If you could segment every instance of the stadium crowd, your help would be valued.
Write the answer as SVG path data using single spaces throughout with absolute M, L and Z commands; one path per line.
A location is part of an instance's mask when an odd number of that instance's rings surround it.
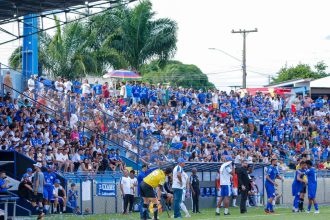
M 212 89 L 206 91 L 183 88 L 166 87 L 161 85 L 153 86 L 143 83 L 122 83 L 117 94 L 107 83 L 90 85 L 86 79 L 81 83 L 73 82 L 59 78 L 55 81 L 30 78 L 26 92 L 14 99 L 12 91 L 8 91 L 0 103 L 1 120 L 0 133 L 1 139 L 0 145 L 2 150 L 16 150 L 45 165 L 52 165 L 65 172 L 81 171 L 96 172 L 108 169 L 123 170 L 126 164 L 121 160 L 119 150 L 110 149 L 103 136 L 118 143 L 130 151 L 125 154 L 130 158 L 135 152 L 143 163 L 160 165 L 164 163 L 174 161 L 181 156 L 188 161 L 201 162 L 224 162 L 230 160 L 239 163 L 246 159 L 250 163 L 268 163 L 272 157 L 281 158 L 280 167 L 285 170 L 295 167 L 300 158 L 309 154 L 319 168 L 329 169 L 329 155 L 330 147 L 329 134 L 330 126 L 329 101 L 327 96 L 320 97 L 314 101 L 308 96 L 298 96 L 294 97 L 266 94 L 259 92 L 253 95 L 232 92 L 228 93 Z M 37 99 L 38 103 L 31 101 Z

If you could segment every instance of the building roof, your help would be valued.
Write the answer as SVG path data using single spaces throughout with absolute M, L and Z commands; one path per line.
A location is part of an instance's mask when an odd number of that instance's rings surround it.
M 330 88 L 330 76 L 326 77 L 318 79 L 311 81 L 310 86 L 312 88 Z
M 295 79 L 282 82 L 273 84 L 266 85 L 265 87 L 293 87 L 294 85 L 295 84 L 300 83 L 304 83 L 311 82 L 312 80 L 311 78 L 308 78 L 304 79 Z
M 71 7 L 81 5 L 85 5 L 87 1 L 89 3 L 100 2 L 117 3 L 121 1 L 117 0 L 63 0 L 2 0 L 0 3 L 0 22 L 2 23 L 5 21 L 10 21 L 18 17 L 24 16 L 30 14 L 40 14 L 44 12 L 55 10 L 64 10 Z

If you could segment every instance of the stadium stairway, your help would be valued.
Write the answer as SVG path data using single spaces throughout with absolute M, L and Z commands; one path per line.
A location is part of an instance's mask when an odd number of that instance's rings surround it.
M 142 164 L 139 160 L 139 155 L 136 153 L 126 148 L 121 144 L 125 140 L 120 140 L 119 142 L 115 140 L 109 139 L 101 132 L 97 132 L 90 127 L 90 128 L 85 126 L 87 125 L 82 124 L 83 130 L 84 135 L 86 135 L 88 139 L 89 139 L 92 134 L 98 134 L 108 147 L 110 149 L 112 148 L 121 150 L 120 151 L 120 155 L 122 159 L 126 164 L 128 169 L 132 169 L 137 170 L 141 168 Z M 39 101 L 27 96 L 21 92 L 14 89 L 13 88 L 6 85 L 2 85 L 3 87 L 6 91 L 10 91 L 17 96 L 21 96 L 25 99 L 27 99 L 37 107 L 47 111 L 51 117 L 55 117 L 59 115 L 60 115 L 61 118 L 66 118 L 63 114 L 58 112 L 51 109 L 39 102 Z M 101 113 L 106 115 L 107 119 L 110 120 L 115 120 L 115 118 L 100 110 L 97 110 Z M 132 157 L 130 158 L 126 157 L 126 155 L 130 155 Z M 46 87 L 49 89 L 54 90 L 52 87 Z M 89 112 L 90 115 L 94 115 L 93 112 Z M 58 109 L 61 109 L 61 106 L 57 106 Z M 52 105 L 57 105 L 53 102 L 52 101 Z M 94 124 L 93 127 L 98 126 L 98 125 Z M 47 102 L 51 102 L 50 100 L 47 100 Z
M 14 151 L 0 151 L 0 170 L 5 170 L 7 175 L 9 178 L 10 182 L 13 187 L 9 191 L 17 195 L 17 191 L 18 187 L 17 187 L 24 173 L 26 173 L 27 168 L 33 168 L 34 161 L 22 154 Z M 34 210 L 30 202 L 24 199 L 20 198 L 17 202 L 17 206 L 16 213 L 17 216 L 29 216 L 33 214 Z M 66 179 L 60 175 L 56 174 L 57 178 L 60 179 L 62 185 L 66 187 Z M 68 207 L 68 212 L 72 212 L 72 208 Z M 46 168 L 43 167 L 42 170 L 46 172 Z M 12 210 L 11 208 L 8 210 Z

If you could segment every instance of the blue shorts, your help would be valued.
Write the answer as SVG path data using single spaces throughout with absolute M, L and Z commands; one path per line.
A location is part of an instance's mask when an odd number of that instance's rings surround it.
M 221 185 L 220 188 L 221 191 L 220 196 L 222 197 L 226 197 L 231 195 L 231 187 L 228 185 Z
M 43 196 L 45 200 L 49 201 L 53 199 L 53 188 L 51 187 L 45 186 L 43 192 Z
M 317 186 L 318 185 L 308 185 L 308 198 L 310 199 L 314 199 L 316 198 Z
M 275 186 L 269 183 L 266 183 L 265 186 L 267 194 L 267 198 L 269 199 L 270 198 L 275 198 Z

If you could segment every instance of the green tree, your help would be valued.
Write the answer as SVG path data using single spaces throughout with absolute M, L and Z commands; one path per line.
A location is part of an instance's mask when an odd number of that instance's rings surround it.
M 98 37 L 103 44 L 103 46 L 116 49 L 125 59 L 128 65 L 131 69 L 138 70 L 144 64 L 152 60 L 159 60 L 160 64 L 163 65 L 176 53 L 177 31 L 177 25 L 175 21 L 167 18 L 154 19 L 155 14 L 152 10 L 152 4 L 147 0 L 142 2 L 133 8 L 124 7 L 101 15 L 101 17 L 94 18 L 91 20 L 97 20 L 94 26 L 102 32 Z
M 45 68 L 51 75 L 64 77 L 69 79 L 73 79 L 97 72 L 97 63 L 96 59 L 91 52 L 88 47 L 88 41 L 89 37 L 88 32 L 84 24 L 78 22 L 74 22 L 66 25 L 63 29 L 57 24 L 57 29 L 55 34 L 50 43 L 44 48 L 42 50 L 46 51 L 47 68 Z
M 184 64 L 178 61 L 169 61 L 163 68 L 158 61 L 154 61 L 149 64 L 143 65 L 141 69 L 141 72 L 143 76 L 143 80 L 149 82 L 153 84 L 162 83 L 168 83 L 173 86 L 190 87 L 197 89 L 201 89 L 214 88 L 214 85 L 208 81 L 208 77 L 195 65 Z
M 22 69 L 22 46 L 20 46 L 16 48 L 12 53 L 9 58 L 8 63 L 9 61 L 9 66 L 14 69 L 17 70 Z
M 314 69 L 307 64 L 299 64 L 295 66 L 288 67 L 286 66 L 282 67 L 278 73 L 277 72 L 277 76 L 272 78 L 272 83 L 278 83 L 290 80 L 296 79 L 309 78 L 316 79 L 328 76 L 330 75 L 326 72 L 327 65 L 322 61 L 319 61 L 314 67 Z
M 167 18 L 154 19 L 155 14 L 152 10 L 152 5 L 148 0 L 140 2 L 137 6 L 130 8 L 125 6 L 94 16 L 87 20 L 70 23 L 61 28 L 56 20 L 57 27 L 55 35 L 52 37 L 46 34 L 40 38 L 39 53 L 39 63 L 48 75 L 54 76 L 62 76 L 71 79 L 84 77 L 86 74 L 93 75 L 101 75 L 111 67 L 116 69 L 123 68 L 130 68 L 137 71 L 144 64 L 153 60 L 159 60 L 159 65 L 163 67 L 167 60 L 173 56 L 176 50 L 177 34 L 177 23 Z M 21 48 L 17 48 L 8 60 L 12 68 L 20 68 L 22 59 Z

